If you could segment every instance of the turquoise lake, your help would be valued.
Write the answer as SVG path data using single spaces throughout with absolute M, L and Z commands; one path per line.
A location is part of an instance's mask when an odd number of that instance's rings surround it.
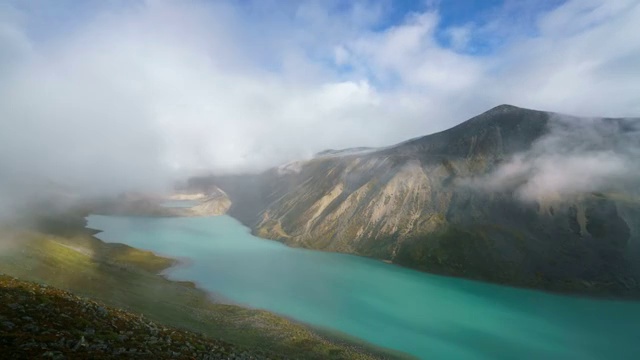
M 195 281 L 201 288 L 240 304 L 272 311 L 314 325 L 343 332 L 380 346 L 398 350 L 426 359 L 640 359 L 640 302 L 607 301 L 555 295 L 427 274 L 369 259 L 348 255 L 291 248 L 277 242 L 253 237 L 247 228 L 229 216 L 190 218 L 115 217 L 92 215 L 88 217 L 88 228 L 103 230 L 96 237 L 108 242 L 119 242 L 165 255 L 191 259 L 190 265 L 177 267 L 167 272 L 170 279 Z

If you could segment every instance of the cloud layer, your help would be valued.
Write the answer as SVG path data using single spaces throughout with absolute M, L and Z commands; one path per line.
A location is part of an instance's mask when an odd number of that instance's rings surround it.
M 535 142 L 529 151 L 515 155 L 486 176 L 468 181 L 464 184 L 476 189 L 495 192 L 512 192 L 520 199 L 527 202 L 564 200 L 584 193 L 599 192 L 610 192 L 618 194 L 638 194 L 637 190 L 640 185 L 640 119 L 616 120 L 596 118 L 582 119 L 558 115 L 553 115 L 550 120 L 549 133 Z
M 437 6 L 426 7 L 419 13 L 408 13 L 396 24 L 383 26 L 390 2 L 355 1 L 345 8 L 332 1 L 298 3 L 173 1 L 109 2 L 84 6 L 72 20 L 51 14 L 50 4 L 36 2 L 31 7 L 15 1 L 0 6 L 0 165 L 5 183 L 19 183 L 26 178 L 40 178 L 92 191 L 117 191 L 162 186 L 174 178 L 197 171 L 229 172 L 256 171 L 329 148 L 386 145 L 446 128 L 500 103 L 584 115 L 625 116 L 640 114 L 640 21 L 640 2 L 629 0 L 608 1 L 576 0 L 538 13 L 526 30 L 509 27 L 510 8 L 496 9 L 491 20 L 443 28 Z M 488 43 L 499 38 L 499 44 L 483 55 L 472 55 L 471 47 L 480 42 Z M 594 159 L 615 168 L 603 153 Z M 69 13 L 74 13 L 74 2 L 64 2 Z M 442 45 L 441 36 L 450 36 L 450 46 Z M 566 168 L 579 159 L 564 159 Z M 540 184 L 554 183 L 554 179 L 541 178 Z

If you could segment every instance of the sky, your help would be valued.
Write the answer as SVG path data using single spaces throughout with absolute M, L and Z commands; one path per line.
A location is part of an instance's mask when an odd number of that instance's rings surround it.
M 201 172 L 226 173 L 255 172 L 325 150 L 361 146 L 384 146 L 448 128 L 497 105 L 506 103 L 523 107 L 586 116 L 640 116 L 640 0 L 425 0 L 283 1 L 277 0 L 205 1 L 121 0 L 99 1 L 0 0 L 0 172 L 0 185 L 40 180 L 96 191 L 118 191 L 165 186 L 168 181 Z

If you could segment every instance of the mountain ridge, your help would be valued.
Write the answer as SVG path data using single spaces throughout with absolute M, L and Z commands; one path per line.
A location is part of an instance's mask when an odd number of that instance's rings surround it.
M 619 195 L 628 189 L 612 187 L 605 192 L 582 191 L 566 194 L 536 194 L 536 198 L 526 199 L 536 175 L 557 143 L 563 144 L 565 132 L 576 131 L 566 139 L 577 142 L 576 149 L 560 154 L 566 157 L 592 153 L 594 149 L 616 152 L 621 148 L 613 146 L 618 139 L 629 138 L 635 147 L 640 119 L 602 119 L 592 125 L 585 119 L 556 113 L 524 109 L 509 105 L 500 105 L 449 129 L 375 150 L 314 158 L 296 163 L 296 171 L 282 172 L 274 168 L 254 176 L 227 176 L 191 179 L 190 187 L 217 185 L 228 194 L 232 202 L 229 213 L 250 227 L 256 235 L 281 241 L 289 245 L 368 256 L 429 272 L 560 291 L 638 293 L 638 273 L 634 265 L 639 253 L 629 250 L 638 245 L 638 225 L 634 217 L 640 207 L 639 203 L 622 203 Z M 519 167 L 525 168 L 521 173 L 509 174 Z M 589 128 L 582 140 L 581 128 Z

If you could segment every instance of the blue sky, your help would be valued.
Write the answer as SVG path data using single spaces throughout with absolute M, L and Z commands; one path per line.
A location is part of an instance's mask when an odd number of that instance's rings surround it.
M 305 158 L 323 149 L 359 146 L 383 146 L 448 128 L 498 104 L 508 103 L 523 107 L 589 116 L 631 116 L 640 114 L 640 0 L 485 0 L 398 1 L 384 0 L 309 0 L 291 1 L 269 0 L 217 1 L 191 0 L 31 1 L 0 0 L 0 116 L 0 154 L 26 153 L 22 161 L 54 178 L 63 169 L 87 168 L 74 181 L 95 183 L 107 171 L 132 173 L 133 182 L 148 183 L 146 174 L 204 169 L 220 172 L 255 171 L 296 159 Z M 116 141 L 123 152 L 107 157 L 102 150 Z M 0 166 L 10 168 L 10 159 L 0 157 Z M 24 148 L 42 148 L 42 153 L 32 154 Z M 56 134 L 60 141 L 49 142 L 47 134 Z M 67 158 L 64 164 L 52 162 L 52 158 Z
M 451 42 L 446 30 L 455 27 L 472 26 L 478 30 L 492 22 L 499 22 L 510 31 L 526 31 L 535 32 L 535 21 L 540 14 L 560 6 L 565 0 L 545 0 L 541 1 L 523 0 L 396 0 L 370 0 L 363 2 L 365 7 L 381 6 L 383 10 L 378 20 L 371 25 L 371 29 L 380 31 L 403 23 L 408 15 L 429 11 L 437 11 L 439 15 L 438 33 L 437 38 L 443 46 L 450 46 Z M 69 0 L 61 0 L 54 3 L 39 0 L 28 2 L 16 1 L 10 2 L 14 7 L 30 14 L 30 30 L 34 37 L 45 37 L 72 30 L 91 19 L 102 12 L 144 6 L 145 2 L 140 0 L 124 1 L 120 0 L 106 1 L 89 0 L 85 1 Z M 472 36 L 469 48 L 471 53 L 488 53 L 501 44 L 495 39 L 484 39 L 479 35 Z M 358 2 L 344 1 L 329 1 L 333 12 L 348 12 Z M 260 5 L 271 13 L 275 7 L 294 9 L 303 2 L 298 1 L 273 2 L 268 6 Z M 237 2 L 249 18 L 258 2 L 254 0 L 245 0 Z M 216 0 L 204 1 L 215 4 Z M 260 16 L 265 15 L 261 11 Z
M 454 27 L 463 27 L 470 24 L 477 34 L 471 37 L 469 44 L 463 51 L 473 54 L 484 55 L 492 53 L 496 49 L 503 45 L 510 35 L 520 32 L 529 35 L 536 35 L 536 22 L 539 16 L 561 5 L 565 0 L 522 1 L 480 0 L 446 0 L 440 2 L 437 8 L 440 15 L 440 22 L 438 38 L 443 46 L 451 46 L 451 39 L 447 35 L 447 29 Z M 494 32 L 490 34 L 483 33 L 482 29 L 494 23 L 504 31 L 500 33 Z

